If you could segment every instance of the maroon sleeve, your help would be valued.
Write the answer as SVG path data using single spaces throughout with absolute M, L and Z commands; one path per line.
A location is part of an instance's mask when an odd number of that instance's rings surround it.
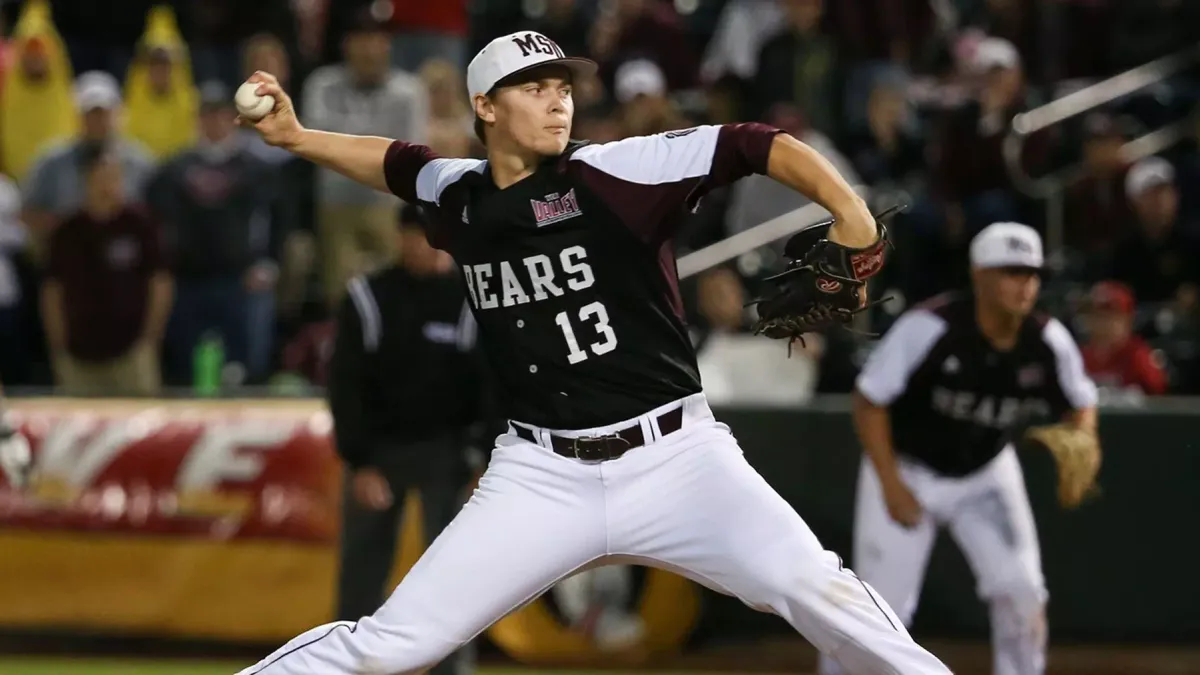
M 141 227 L 143 243 L 143 263 L 148 273 L 153 273 L 169 271 L 169 266 L 163 240 L 162 228 L 159 222 L 146 211 L 137 212 Z
M 695 209 L 705 193 L 753 174 L 765 174 L 773 139 L 781 130 L 757 123 L 698 127 L 581 148 L 572 155 L 570 165 L 586 186 L 602 200 L 625 224 L 647 242 L 653 244 L 673 236 L 689 211 Z
M 406 202 L 413 203 L 418 202 L 417 189 L 417 177 L 423 167 L 439 156 L 427 146 L 396 140 L 389 147 L 385 155 L 384 164 L 385 180 L 390 191 Z
M 76 218 L 71 218 L 58 225 L 50 237 L 46 265 L 44 275 L 46 280 L 64 282 L 68 275 L 70 266 L 71 242 Z

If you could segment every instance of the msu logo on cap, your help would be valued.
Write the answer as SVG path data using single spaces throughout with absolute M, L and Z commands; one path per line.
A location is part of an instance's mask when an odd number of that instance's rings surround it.
M 514 35 L 511 41 L 519 47 L 523 57 L 527 58 L 533 55 L 543 55 L 555 58 L 564 58 L 565 54 L 557 44 L 544 35 L 532 33 Z

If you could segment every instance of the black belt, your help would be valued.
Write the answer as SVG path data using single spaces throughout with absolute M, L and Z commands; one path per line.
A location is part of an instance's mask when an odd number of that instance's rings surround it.
M 630 450 L 646 444 L 646 439 L 640 424 L 635 424 L 629 427 L 601 436 L 571 438 L 550 434 L 551 448 L 557 454 L 567 457 L 588 461 L 605 461 L 618 458 Z M 682 428 L 683 412 L 682 407 L 661 414 L 656 418 L 661 434 L 665 436 Z M 513 427 L 517 436 L 532 443 L 540 444 L 532 431 L 514 423 Z

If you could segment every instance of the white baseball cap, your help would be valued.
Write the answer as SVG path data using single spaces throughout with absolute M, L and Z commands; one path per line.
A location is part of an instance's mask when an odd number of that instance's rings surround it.
M 102 71 L 89 71 L 82 74 L 76 79 L 74 91 L 77 108 L 83 113 L 97 108 L 112 110 L 120 106 L 122 101 L 120 86 L 116 79 L 109 73 Z
M 1013 222 L 998 222 L 983 228 L 971 241 L 969 254 L 971 265 L 978 268 L 1019 267 L 1041 269 L 1044 265 L 1042 241 L 1037 231 L 1027 225 Z
M 634 59 L 624 63 L 614 72 L 614 88 L 617 101 L 623 103 L 630 101 L 639 95 L 645 95 L 656 96 L 664 94 L 667 90 L 665 77 L 659 66 L 652 61 L 644 59 Z
M 985 72 L 995 68 L 1009 69 L 1018 67 L 1020 63 L 1020 55 L 1015 45 L 1005 39 L 993 37 L 986 37 L 977 44 L 972 60 L 972 64 L 977 72 Z
M 1142 159 L 1133 166 L 1126 175 L 1125 188 L 1128 197 L 1135 198 L 1150 188 L 1173 183 L 1175 178 L 1175 170 L 1169 161 L 1160 157 L 1154 156 Z
M 531 31 L 522 31 L 494 39 L 476 54 L 468 66 L 467 73 L 468 94 L 473 98 L 478 95 L 485 95 L 501 80 L 511 75 L 539 66 L 552 64 L 566 66 L 575 78 L 583 78 L 595 74 L 598 65 L 590 59 L 566 56 L 557 44 L 542 34 Z

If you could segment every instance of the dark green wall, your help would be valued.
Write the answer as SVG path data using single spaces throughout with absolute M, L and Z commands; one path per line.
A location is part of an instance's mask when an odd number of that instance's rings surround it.
M 1192 415 L 1188 406 L 1167 411 L 1102 411 L 1100 430 L 1105 453 L 1100 477 L 1103 495 L 1073 513 L 1056 506 L 1054 468 L 1048 454 L 1027 449 L 1021 453 L 1039 532 L 1050 599 L 1051 632 L 1055 640 L 1187 641 L 1200 644 L 1200 495 L 1200 404 Z M 835 404 L 809 410 L 721 410 L 717 416 L 731 426 L 751 463 L 802 515 L 825 545 L 850 560 L 851 523 L 859 453 L 845 405 Z M 931 562 L 913 632 L 925 636 L 986 637 L 986 610 L 975 596 L 973 581 L 964 560 L 945 535 L 940 538 Z M 752 612 L 735 600 L 708 594 L 708 608 L 697 638 L 789 630 L 780 619 Z

